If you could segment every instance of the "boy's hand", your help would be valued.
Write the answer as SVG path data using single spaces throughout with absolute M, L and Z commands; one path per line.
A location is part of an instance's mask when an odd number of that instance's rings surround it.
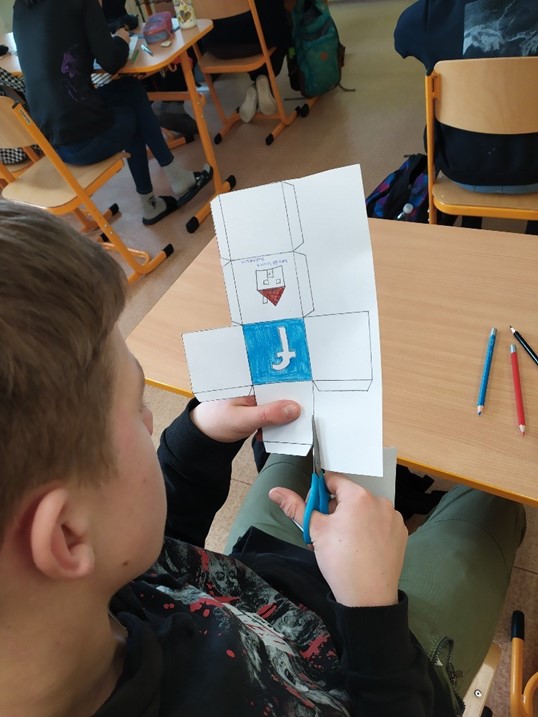
M 191 411 L 190 416 L 193 423 L 205 434 L 209 437 L 220 442 L 234 442 L 245 438 L 253 434 L 260 428 L 268 426 L 286 424 L 296 419 L 300 415 L 301 409 L 297 402 L 282 400 L 259 406 L 253 396 L 223 400 L 217 400 L 201 403 Z
M 351 607 L 377 606 L 395 604 L 398 600 L 398 583 L 402 567 L 407 537 L 407 532 L 402 517 L 386 499 L 376 497 L 341 474 L 325 473 L 325 479 L 329 492 L 336 497 L 331 501 L 330 514 L 326 515 L 314 511 L 311 518 L 310 531 L 318 565 L 338 602 Z M 302 526 L 305 507 L 305 501 L 291 490 L 283 488 L 273 488 L 268 495 L 288 516 Z

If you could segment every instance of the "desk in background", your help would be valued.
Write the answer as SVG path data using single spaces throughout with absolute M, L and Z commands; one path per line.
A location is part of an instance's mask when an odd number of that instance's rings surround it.
M 397 447 L 399 462 L 436 476 L 441 476 L 533 505 L 538 505 L 538 368 L 521 349 L 519 359 L 527 422 L 527 435 L 523 439 L 518 430 L 508 345 L 513 342 L 509 323 L 519 329 L 532 345 L 538 346 L 538 291 L 534 291 L 538 274 L 538 241 L 533 236 L 380 220 L 370 220 L 380 319 L 384 417 L 384 445 Z M 144 368 L 149 384 L 190 396 L 190 382 L 180 334 L 184 332 L 230 325 L 230 318 L 217 249 L 214 239 L 131 333 L 126 342 Z M 499 330 L 491 372 L 484 415 L 477 417 L 476 404 L 487 340 L 492 326 Z

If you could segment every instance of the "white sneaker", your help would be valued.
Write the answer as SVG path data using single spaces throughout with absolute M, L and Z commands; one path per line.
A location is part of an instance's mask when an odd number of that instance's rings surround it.
M 258 106 L 261 112 L 266 115 L 275 114 L 277 111 L 277 107 L 275 99 L 272 93 L 268 77 L 264 75 L 259 75 L 256 79 L 256 87 L 258 99 Z
M 239 109 L 239 113 L 241 120 L 245 123 L 250 123 L 256 113 L 258 100 L 256 88 L 253 84 L 248 87 L 245 98 Z

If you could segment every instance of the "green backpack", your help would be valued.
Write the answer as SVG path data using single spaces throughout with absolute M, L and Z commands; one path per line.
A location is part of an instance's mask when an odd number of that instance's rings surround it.
M 340 84 L 345 48 L 340 42 L 338 32 L 325 0 L 297 0 L 290 13 L 291 19 L 291 29 L 293 45 L 288 52 L 288 69 L 292 88 L 299 91 L 306 98 L 316 97 L 327 92 Z

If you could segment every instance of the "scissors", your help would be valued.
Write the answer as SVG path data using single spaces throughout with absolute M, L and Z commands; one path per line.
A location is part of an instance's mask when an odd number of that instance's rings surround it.
M 312 420 L 313 444 L 312 448 L 313 466 L 313 470 L 310 490 L 306 504 L 303 523 L 303 536 L 305 543 L 310 544 L 313 542 L 311 538 L 309 529 L 312 512 L 315 510 L 328 515 L 330 495 L 326 487 L 324 477 L 324 472 L 321 467 L 319 445 L 314 416 Z

